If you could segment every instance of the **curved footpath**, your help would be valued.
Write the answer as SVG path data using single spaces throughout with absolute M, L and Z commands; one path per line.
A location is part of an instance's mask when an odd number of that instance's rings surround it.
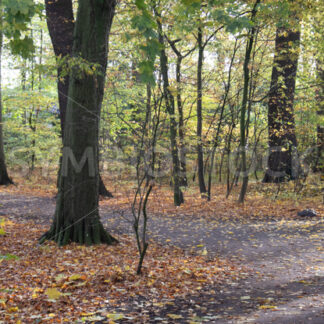
M 187 296 L 186 300 L 178 299 L 171 305 L 166 305 L 157 311 L 148 300 L 137 301 L 140 305 L 138 310 L 143 310 L 144 303 L 152 323 L 172 323 L 167 314 L 178 314 L 183 317 L 174 321 L 176 323 L 188 323 L 189 314 L 196 313 L 198 322 L 211 323 L 247 323 L 324 324 L 324 217 L 316 217 L 310 220 L 303 219 L 261 222 L 253 221 L 235 222 L 206 220 L 202 218 L 185 216 L 178 218 L 161 215 L 153 215 L 149 222 L 149 236 L 159 243 L 174 245 L 184 249 L 186 253 L 207 253 L 207 257 L 219 256 L 232 259 L 254 269 L 256 274 L 241 282 L 219 287 L 208 287 L 201 291 L 200 295 Z M 7 193 L 0 193 L 0 215 L 8 215 L 21 222 L 30 221 L 46 225 L 50 223 L 55 208 L 55 200 L 49 198 L 14 195 Z M 129 211 L 108 211 L 106 207 L 101 207 L 102 222 L 116 235 L 131 232 L 131 225 L 126 219 L 131 217 Z M 132 303 L 132 311 L 136 310 L 136 303 Z

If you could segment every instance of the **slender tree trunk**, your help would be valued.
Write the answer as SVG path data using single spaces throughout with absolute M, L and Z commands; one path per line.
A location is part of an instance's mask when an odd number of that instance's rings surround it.
M 213 147 L 212 148 L 210 166 L 208 176 L 208 185 L 207 200 L 210 201 L 211 199 L 211 195 L 212 177 L 212 173 L 214 165 L 214 161 L 216 150 L 218 146 L 219 140 L 218 141 L 219 136 L 220 128 L 223 121 L 223 114 L 225 106 L 226 100 L 226 98 L 225 97 L 222 107 L 221 112 L 220 119 L 218 123 L 218 126 L 213 143 Z
M 218 180 L 220 184 L 222 181 L 222 172 L 224 160 L 225 154 L 225 149 L 223 149 L 221 154 L 221 158 L 219 168 L 219 178 Z
M 317 78 L 319 85 L 319 87 L 316 92 L 316 99 L 318 107 L 317 110 L 318 121 L 317 130 L 317 148 L 315 166 L 314 168 L 316 172 L 320 172 L 324 175 L 324 125 L 320 122 L 323 120 L 324 112 L 324 73 L 323 66 L 320 60 L 317 60 Z
M 31 144 L 32 148 L 31 163 L 30 173 L 32 173 L 34 171 L 35 167 L 36 156 L 35 152 L 36 148 L 36 135 L 38 118 L 39 112 L 39 108 L 36 108 L 36 112 L 34 105 L 29 115 L 29 127 L 32 132 L 32 139 Z M 33 119 L 34 111 L 35 113 L 34 120 Z
M 202 28 L 198 26 L 197 42 L 198 40 L 198 54 L 197 77 L 197 139 L 198 171 L 198 177 L 200 193 L 203 194 L 207 192 L 204 177 L 204 160 L 203 155 L 202 132 L 202 79 L 203 57 L 204 48 L 203 43 L 203 35 Z
M 232 134 L 235 127 L 235 125 L 232 120 L 232 124 L 230 125 L 230 129 L 226 145 L 227 160 L 227 164 L 226 183 L 226 200 L 229 196 L 231 191 L 230 180 L 230 158 L 231 148 Z
M 37 119 L 37 110 L 35 114 L 36 116 L 34 123 L 33 122 L 33 116 L 35 109 L 34 103 L 33 102 L 32 107 L 32 108 L 29 114 L 29 127 L 32 132 L 32 136 L 31 147 L 32 147 L 31 154 L 31 164 L 30 171 L 28 172 L 32 173 L 34 171 L 35 165 L 35 154 L 36 142 L 35 137 L 36 139 Z M 32 93 L 34 91 L 35 81 L 35 74 L 34 70 L 35 66 L 35 59 L 34 52 L 31 58 L 31 89 Z M 34 38 L 33 33 L 33 29 L 31 29 L 31 39 L 33 39 Z
M 4 185 L 13 184 L 12 180 L 9 178 L 5 161 L 4 145 L 3 141 L 3 137 L 2 118 L 2 106 L 1 89 L 1 85 L 0 87 L 0 185 Z
M 39 67 L 41 67 L 43 62 L 43 31 L 41 28 L 40 35 L 40 45 L 39 62 Z M 39 85 L 38 87 L 39 93 L 42 89 L 42 72 L 40 68 L 39 69 L 39 81 L 38 79 Z
M 184 123 L 183 108 L 181 94 L 181 70 L 182 56 L 178 54 L 177 58 L 176 69 L 177 92 L 177 104 L 179 123 L 178 121 L 179 135 L 179 142 L 180 164 L 180 184 L 183 186 L 187 186 L 188 184 L 186 172 L 186 148 L 184 136 Z
M 250 76 L 250 71 L 249 67 L 252 49 L 253 49 L 253 45 L 256 29 L 254 25 L 250 31 L 248 40 L 247 44 L 243 70 L 244 72 L 244 84 L 242 102 L 241 108 L 240 131 L 240 145 L 242 160 L 242 168 L 243 180 L 241 189 L 239 197 L 239 202 L 243 203 L 247 191 L 248 183 L 247 165 L 246 152 L 246 112 L 248 101 L 248 95 Z M 255 17 L 257 13 L 257 6 L 260 2 L 260 0 L 257 0 L 252 11 L 251 21 L 254 22 Z
M 219 122 L 218 123 L 217 130 L 213 141 L 213 145 L 211 155 L 211 163 L 209 171 L 208 184 L 207 198 L 210 202 L 211 196 L 212 174 L 214 163 L 214 159 L 217 147 L 218 147 L 219 143 L 219 137 L 221 126 L 222 125 L 224 112 L 227 101 L 228 96 L 231 86 L 231 80 L 232 68 L 236 54 L 237 50 L 237 42 L 236 40 L 234 49 L 229 68 L 228 76 L 227 81 L 225 92 L 221 109 Z M 224 154 L 222 154 L 221 165 L 222 168 L 222 163 Z M 221 178 L 221 173 L 220 174 L 220 180 Z M 220 167 L 220 172 L 221 172 L 221 168 Z
M 275 44 L 275 53 L 272 72 L 271 82 L 271 86 L 269 94 L 268 115 L 269 153 L 268 166 L 264 177 L 263 182 L 282 182 L 286 180 L 292 180 L 296 178 L 300 170 L 298 165 L 293 168 L 293 152 L 297 147 L 297 141 L 295 133 L 295 126 L 293 106 L 298 59 L 298 51 L 300 39 L 300 30 L 288 29 L 284 27 L 277 28 Z
M 146 86 L 146 109 L 145 122 L 148 126 L 150 121 L 152 112 L 152 105 L 151 101 L 152 97 L 152 91 L 151 86 L 152 85 L 148 84 Z M 148 133 L 148 128 L 146 128 L 145 130 L 145 134 L 147 137 Z
M 2 115 L 2 84 L 1 76 L 2 50 L 3 44 L 2 23 L 2 14 L 0 11 L 0 185 L 4 185 L 13 184 L 12 180 L 9 178 L 6 165 L 5 158 L 4 148 L 3 135 L 3 129 L 2 124 L 3 126 Z M 0 8 L 2 5 L 2 0 L 0 0 Z
M 87 0 L 79 0 L 78 13 L 74 32 L 73 55 L 92 64 L 97 64 L 99 72 L 89 75 L 75 66 L 70 76 L 69 92 L 64 133 L 64 144 L 62 166 L 60 175 L 56 209 L 52 225 L 49 231 L 43 235 L 40 241 L 53 240 L 60 245 L 65 245 L 72 241 L 88 245 L 102 243 L 110 244 L 117 241 L 105 231 L 99 217 L 99 201 L 98 194 L 99 190 L 98 149 L 99 123 L 104 90 L 104 86 L 107 63 L 109 34 L 115 10 L 116 0 L 97 1 Z
M 45 0 L 47 23 L 55 55 L 62 58 L 72 56 L 72 50 L 74 25 L 74 20 L 72 0 L 61 0 L 57 1 L 49 0 Z M 59 103 L 60 120 L 61 126 L 62 141 L 63 141 L 66 113 L 68 99 L 69 83 L 69 75 L 61 78 L 62 68 L 60 65 L 57 72 L 58 76 L 57 82 Z M 112 193 L 107 190 L 100 175 L 99 178 L 99 194 L 106 197 L 113 197 Z
M 26 74 L 27 76 L 26 69 L 26 59 L 23 59 L 23 67 L 21 69 L 21 87 L 22 91 L 26 91 Z
M 175 116 L 175 102 L 174 97 L 171 91 L 170 92 L 168 73 L 168 62 L 165 50 L 165 46 L 162 27 L 161 23 L 159 20 L 160 16 L 156 11 L 155 13 L 158 19 L 157 21 L 158 27 L 159 38 L 159 42 L 161 45 L 160 60 L 161 70 L 163 81 L 163 89 L 166 108 L 169 115 L 170 123 L 170 138 L 172 161 L 172 174 L 174 190 L 174 202 L 175 206 L 180 206 L 184 201 L 183 195 L 180 188 L 180 163 L 178 154 L 177 139 L 177 124 Z
M 186 146 L 184 137 L 185 137 L 184 125 L 183 106 L 182 98 L 181 93 L 182 93 L 181 78 L 181 68 L 182 60 L 193 52 L 195 48 L 195 46 L 184 54 L 181 53 L 176 46 L 176 43 L 182 39 L 177 39 L 171 42 L 168 38 L 168 41 L 173 51 L 177 57 L 176 66 L 177 97 L 178 120 L 179 138 L 180 167 L 180 184 L 183 186 L 188 186 L 187 174 L 186 157 Z

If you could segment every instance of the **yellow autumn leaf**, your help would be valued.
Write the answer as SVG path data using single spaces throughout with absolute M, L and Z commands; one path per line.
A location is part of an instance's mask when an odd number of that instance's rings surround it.
M 45 293 L 48 297 L 50 299 L 55 300 L 59 298 L 62 294 L 63 293 L 59 292 L 56 288 L 49 288 L 47 289 L 46 289 Z
M 81 313 L 81 316 L 91 316 L 95 314 L 94 312 L 89 312 L 91 313 Z
M 169 86 L 168 89 L 172 95 L 176 96 L 177 94 L 177 88 L 173 86 Z
M 111 314 L 107 314 L 107 318 L 111 319 L 112 320 L 119 320 L 124 318 L 124 315 L 123 314 L 113 313 L 109 313 Z
M 173 319 L 180 319 L 183 317 L 181 315 L 173 314 L 167 314 L 167 316 Z
M 75 275 L 71 275 L 69 278 L 69 281 L 75 281 L 79 279 L 81 279 L 81 275 L 77 274 L 73 274 Z
M 205 247 L 204 249 L 201 254 L 201 255 L 206 256 L 208 253 L 207 249 Z

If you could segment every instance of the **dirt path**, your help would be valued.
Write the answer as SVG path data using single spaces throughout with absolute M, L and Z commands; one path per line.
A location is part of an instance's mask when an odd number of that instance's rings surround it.
M 254 221 L 234 222 L 215 220 L 206 220 L 198 216 L 194 218 L 184 215 L 180 218 L 155 215 L 150 218 L 149 231 L 150 237 L 162 244 L 170 244 L 183 248 L 186 253 L 200 253 L 207 250 L 207 256 L 219 256 L 233 259 L 253 269 L 257 274 L 238 284 L 225 284 L 221 287 L 210 287 L 201 291 L 200 295 L 187 296 L 157 310 L 149 300 L 132 301 L 132 309 L 146 310 L 152 323 L 164 322 L 172 323 L 167 314 L 179 314 L 183 316 L 173 322 L 178 323 L 185 323 L 196 314 L 197 322 L 220 323 L 324 323 L 324 217 L 317 217 L 310 220 L 303 219 L 261 222 Z M 0 193 L 0 215 L 7 215 L 21 221 L 31 221 L 48 225 L 54 212 L 55 200 L 50 198 L 22 196 Z M 124 219 L 130 217 L 129 211 L 123 211 L 123 216 L 107 207 L 101 207 L 101 216 L 104 223 L 115 235 L 131 232 L 131 225 Z

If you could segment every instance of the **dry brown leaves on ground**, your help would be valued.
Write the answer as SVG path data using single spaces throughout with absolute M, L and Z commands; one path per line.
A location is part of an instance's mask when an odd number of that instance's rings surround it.
M 225 185 L 218 185 L 213 188 L 214 195 L 210 202 L 201 197 L 197 189 L 187 189 L 184 193 L 185 203 L 179 207 L 175 207 L 173 203 L 173 194 L 170 187 L 155 187 L 150 197 L 148 208 L 149 214 L 169 216 L 176 217 L 196 217 L 214 220 L 226 220 L 233 221 L 238 220 L 241 222 L 248 222 L 252 219 L 258 220 L 281 219 L 295 219 L 298 211 L 308 208 L 315 209 L 319 215 L 324 215 L 324 206 L 321 202 L 321 196 L 301 197 L 294 199 L 289 198 L 285 199 L 281 198 L 275 199 L 269 197 L 255 189 L 247 196 L 244 204 L 239 204 L 237 200 L 239 188 L 237 188 L 227 200 L 224 195 L 225 189 Z M 106 205 L 115 210 L 125 209 L 129 208 L 133 194 L 129 187 L 119 187 L 119 191 L 115 193 L 115 198 L 103 201 L 102 204 Z M 260 184 L 265 187 L 270 187 L 272 185 Z
M 0 322 L 9 323 L 44 323 L 71 322 L 77 320 L 96 318 L 95 314 L 101 309 L 101 315 L 109 319 L 112 323 L 120 318 L 131 317 L 135 314 L 114 314 L 112 310 L 122 302 L 130 298 L 139 298 L 143 296 L 149 297 L 153 304 L 159 307 L 177 297 L 181 297 L 198 292 L 205 286 L 211 284 L 215 285 L 239 279 L 245 276 L 247 271 L 223 260 L 208 260 L 202 256 L 186 257 L 181 250 L 166 248 L 151 243 L 145 262 L 144 273 L 139 277 L 135 273 L 137 261 L 137 252 L 133 241 L 127 237 L 119 237 L 120 243 L 114 246 L 101 246 L 87 247 L 73 244 L 59 249 L 53 242 L 39 246 L 36 241 L 45 230 L 45 228 L 29 224 L 18 224 L 8 221 L 4 218 L 3 232 L 0 236 Z
M 281 184 L 281 191 L 276 199 L 277 184 L 257 183 L 249 183 L 249 189 L 244 205 L 237 203 L 240 186 L 234 187 L 232 193 L 227 200 L 225 197 L 226 187 L 222 184 L 213 186 L 211 202 L 201 198 L 197 186 L 193 186 L 184 190 L 185 203 L 179 207 L 174 207 L 172 188 L 165 185 L 161 186 L 157 184 L 154 188 L 149 199 L 148 209 L 149 213 L 158 215 L 184 217 L 184 216 L 205 218 L 215 220 L 219 219 L 226 220 L 233 220 L 248 221 L 252 218 L 257 220 L 276 219 L 280 219 L 285 218 L 292 219 L 296 218 L 298 211 L 308 208 L 315 209 L 319 215 L 323 216 L 324 212 L 323 195 L 320 190 L 318 182 L 316 187 L 305 195 L 301 193 L 294 193 L 294 183 Z M 45 179 L 36 174 L 28 179 L 19 177 L 15 177 L 16 186 L 12 186 L 1 188 L 1 191 L 18 194 L 52 197 L 56 194 L 56 177 Z M 104 178 L 105 185 L 114 195 L 114 199 L 105 199 L 101 201 L 101 205 L 106 205 L 116 211 L 118 211 L 130 208 L 134 197 L 135 188 L 131 181 L 119 179 L 113 181 L 108 178 Z M 305 191 L 312 188 L 311 184 L 307 184 Z M 313 181 L 312 177 L 309 182 Z

